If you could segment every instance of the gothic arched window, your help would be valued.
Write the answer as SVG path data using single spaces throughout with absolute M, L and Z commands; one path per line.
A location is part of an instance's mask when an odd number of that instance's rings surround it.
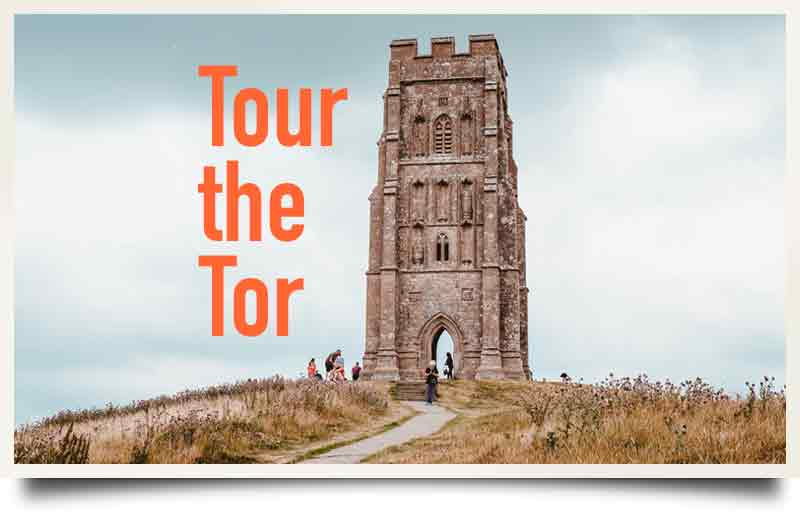
M 436 252 L 436 261 L 449 261 L 449 241 L 448 237 L 444 234 L 439 234 L 437 239 Z
M 442 115 L 434 122 L 434 153 L 439 154 L 449 154 L 453 152 L 453 125 L 451 119 L 446 115 Z

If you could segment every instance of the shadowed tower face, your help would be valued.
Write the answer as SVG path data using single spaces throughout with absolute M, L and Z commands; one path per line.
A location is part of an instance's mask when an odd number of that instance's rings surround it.
M 389 83 L 384 95 L 383 131 L 379 140 L 378 181 L 370 196 L 370 241 L 367 280 L 366 334 L 363 377 L 375 379 L 418 379 L 431 358 L 445 359 L 437 344 L 444 331 L 450 336 L 456 371 L 463 378 L 521 379 L 529 377 L 527 329 L 527 293 L 525 270 L 525 217 L 517 202 L 517 170 L 512 153 L 512 123 L 508 114 L 505 66 L 494 35 L 469 37 L 469 53 L 455 54 L 454 38 L 433 38 L 431 55 L 417 55 L 417 40 L 395 40 L 390 44 Z

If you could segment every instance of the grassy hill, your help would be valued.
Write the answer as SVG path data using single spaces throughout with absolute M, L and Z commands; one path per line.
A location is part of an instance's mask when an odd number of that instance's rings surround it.
M 291 380 L 276 377 L 216 386 L 137 402 L 121 407 L 110 405 L 103 409 L 62 412 L 34 424 L 18 428 L 14 434 L 15 463 L 250 463 L 291 460 L 294 451 L 303 451 L 314 442 L 326 442 L 340 434 L 373 428 L 377 421 L 402 415 L 390 401 L 387 384 L 336 384 L 307 380 Z
M 477 382 L 459 381 L 439 384 L 441 403 L 459 415 L 434 436 L 387 449 L 366 459 L 371 463 L 679 463 L 784 463 L 786 459 L 785 391 L 775 391 L 774 380 L 765 377 L 760 384 L 749 384 L 746 398 L 731 397 L 698 379 L 677 384 L 653 382 L 646 377 L 616 379 L 612 376 L 598 384 Z
M 365 459 L 372 463 L 785 463 L 785 390 L 776 391 L 773 380 L 766 378 L 759 384 L 749 384 L 746 397 L 732 397 L 698 379 L 677 384 L 651 381 L 645 376 L 618 379 L 612 376 L 597 384 L 534 382 L 467 381 L 441 382 L 439 403 L 458 415 L 436 434 L 387 449 Z M 290 463 L 396 426 L 415 414 L 409 406 L 392 398 L 390 384 L 375 382 L 335 384 L 275 377 L 206 388 L 134 403 L 122 407 L 62 412 L 32 425 L 20 427 L 14 433 L 15 463 Z

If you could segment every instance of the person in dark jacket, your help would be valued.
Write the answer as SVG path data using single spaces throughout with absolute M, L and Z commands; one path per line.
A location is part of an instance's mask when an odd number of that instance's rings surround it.
M 449 379 L 454 379 L 454 363 L 452 355 L 449 351 L 446 355 L 445 370 L 445 377 Z
M 330 354 L 329 354 L 325 360 L 326 375 L 330 373 L 334 368 L 336 359 L 341 355 L 341 350 L 338 350 Z
M 425 371 L 426 391 L 426 401 L 428 404 L 432 404 L 435 398 L 435 394 L 436 386 L 438 382 L 438 372 L 435 361 L 431 361 L 428 368 L 427 367 Z

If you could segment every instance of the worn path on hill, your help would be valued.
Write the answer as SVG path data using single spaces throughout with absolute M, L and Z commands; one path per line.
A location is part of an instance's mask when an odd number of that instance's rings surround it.
M 457 414 L 437 405 L 429 405 L 425 402 L 407 401 L 405 403 L 421 413 L 400 426 L 385 432 L 349 445 L 343 446 L 309 460 L 300 462 L 300 464 L 353 464 L 358 463 L 365 458 L 386 448 L 405 443 L 413 439 L 431 435 L 440 429 Z

